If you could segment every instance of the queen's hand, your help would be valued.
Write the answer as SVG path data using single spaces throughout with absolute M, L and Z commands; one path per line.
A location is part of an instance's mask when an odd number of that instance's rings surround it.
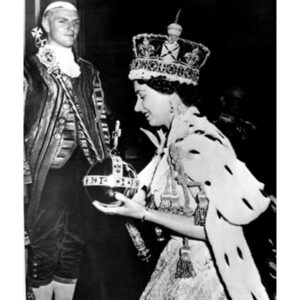
M 118 200 L 122 202 L 122 206 L 112 207 L 108 207 L 104 206 L 97 201 L 93 201 L 92 204 L 100 211 L 106 214 L 111 215 L 118 215 L 141 219 L 145 216 L 146 212 L 146 208 L 140 203 L 142 199 L 143 198 L 135 199 L 135 197 L 132 199 L 126 198 L 123 194 L 119 193 L 115 193 L 115 197 L 117 201 Z

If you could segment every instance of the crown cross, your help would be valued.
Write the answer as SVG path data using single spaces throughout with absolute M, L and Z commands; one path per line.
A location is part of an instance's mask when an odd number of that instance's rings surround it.
M 161 59 L 162 57 L 164 61 L 173 61 L 177 59 L 179 50 L 179 47 L 177 43 L 175 44 L 170 44 L 164 43 L 163 46 L 161 54 Z

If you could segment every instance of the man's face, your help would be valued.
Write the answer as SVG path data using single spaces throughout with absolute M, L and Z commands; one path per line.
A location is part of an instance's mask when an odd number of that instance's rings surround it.
M 43 26 L 47 34 L 48 38 L 48 44 L 54 44 L 59 45 L 63 47 L 69 48 L 73 46 L 77 38 L 79 30 L 79 17 L 77 11 L 70 10 L 63 8 L 57 8 L 49 12 L 50 14 L 44 18 L 43 22 Z

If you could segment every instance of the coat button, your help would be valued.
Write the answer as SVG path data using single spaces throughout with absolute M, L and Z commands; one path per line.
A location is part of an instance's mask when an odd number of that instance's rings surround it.
M 64 102 L 63 107 L 63 109 L 67 110 L 67 108 L 68 110 L 70 106 L 68 102 Z
M 64 125 L 66 123 L 66 119 L 64 117 L 60 117 L 62 118 L 59 118 L 58 122 L 60 125 Z
M 61 139 L 62 135 L 59 133 L 55 133 L 54 137 L 56 140 Z

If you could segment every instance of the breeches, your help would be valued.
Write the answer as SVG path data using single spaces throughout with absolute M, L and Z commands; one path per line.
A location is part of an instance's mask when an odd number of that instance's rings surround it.
M 82 186 L 82 178 L 87 170 L 88 166 L 82 153 L 77 149 L 65 166 L 57 170 L 51 169 L 47 176 L 44 188 L 35 219 L 30 237 L 28 276 L 31 286 L 36 287 L 50 283 L 53 280 L 64 283 L 73 283 L 77 279 L 83 241 L 82 236 L 82 211 L 88 203 L 85 193 Z

